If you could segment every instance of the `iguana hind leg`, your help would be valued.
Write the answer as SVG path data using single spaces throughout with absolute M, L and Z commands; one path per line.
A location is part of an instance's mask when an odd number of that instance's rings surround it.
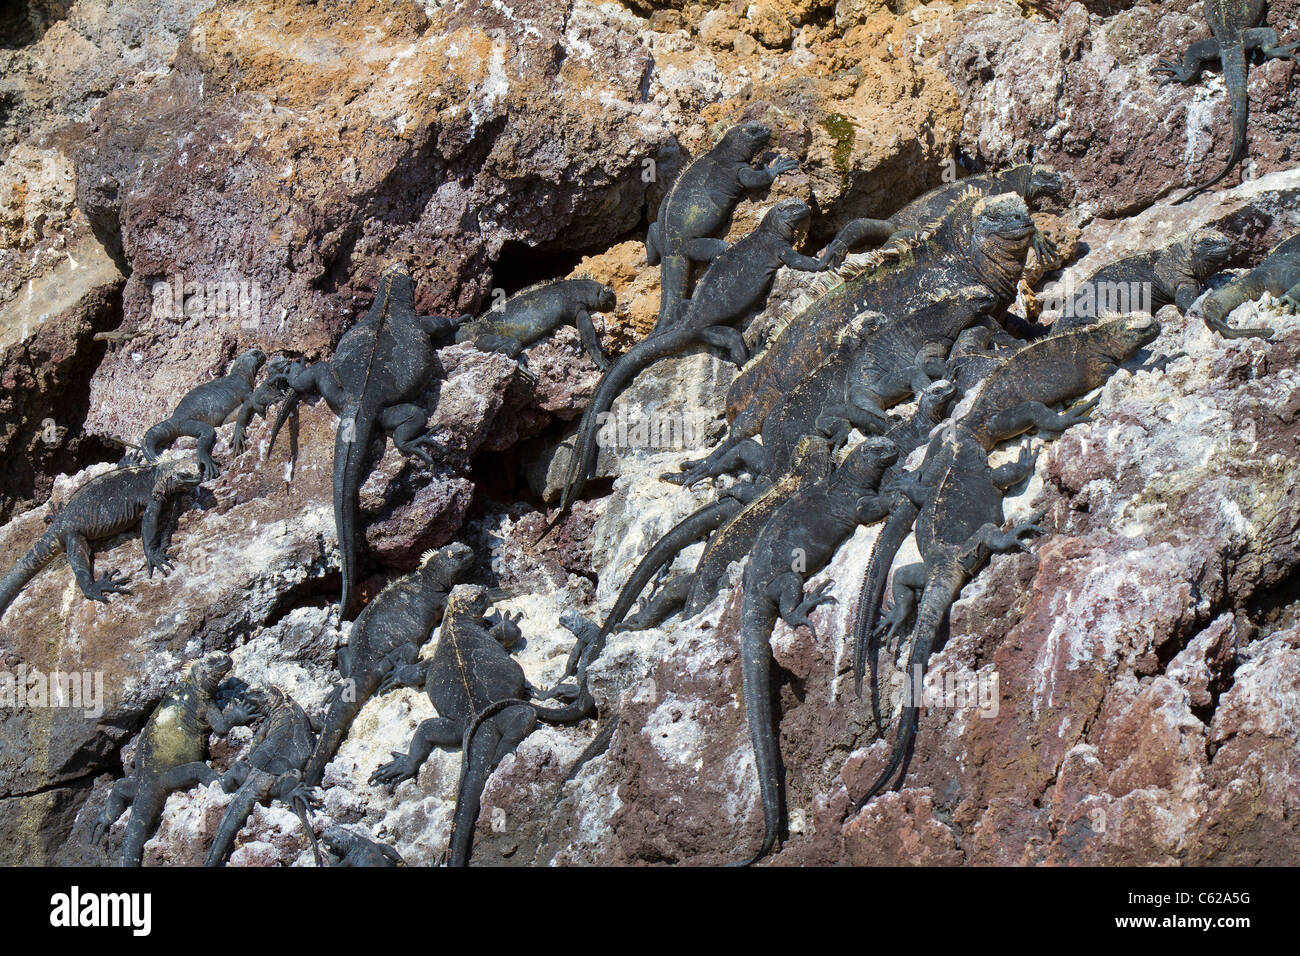
M 112 787 L 101 812 L 92 825 L 89 842 L 95 845 L 106 838 L 110 828 L 122 815 L 135 798 L 136 790 L 136 780 L 130 776 L 116 781 Z
M 67 535 L 64 540 L 64 545 L 74 577 L 84 596 L 89 600 L 108 603 L 108 596 L 112 594 L 132 594 L 131 589 L 127 586 L 128 578 L 117 570 L 111 570 L 99 578 L 94 577 L 92 552 L 86 539 L 80 535 Z
M 208 785 L 214 782 L 220 782 L 220 777 L 207 763 L 200 761 L 195 761 L 167 769 L 158 778 L 160 786 L 167 792 L 179 790 L 187 790 L 200 785 Z
M 384 408 L 379 417 L 379 423 L 385 430 L 391 430 L 394 444 L 403 454 L 412 455 L 431 465 L 435 464 L 433 457 L 425 450 L 425 446 L 431 447 L 440 454 L 446 454 L 446 448 L 432 436 L 426 428 L 427 414 L 423 407 L 413 404 L 404 404 Z
M 1264 59 L 1290 59 L 1300 62 L 1300 57 L 1295 51 L 1300 48 L 1300 41 L 1284 46 L 1280 45 L 1280 40 L 1277 33 L 1274 29 L 1266 27 L 1256 27 L 1243 32 L 1243 42 L 1246 50 L 1254 49 L 1259 51 Z
M 482 722 L 462 757 L 462 770 L 448 851 L 448 865 L 463 866 L 467 865 L 475 824 L 479 813 L 482 794 L 488 778 L 499 762 L 517 747 L 536 725 L 536 712 L 530 707 L 522 705 L 508 708 Z
M 414 777 L 432 752 L 435 746 L 456 746 L 461 743 L 464 729 L 458 722 L 439 717 L 424 720 L 417 728 L 406 754 L 392 752 L 394 759 L 378 768 L 369 776 L 370 785 L 385 784 L 392 786 L 401 781 Z

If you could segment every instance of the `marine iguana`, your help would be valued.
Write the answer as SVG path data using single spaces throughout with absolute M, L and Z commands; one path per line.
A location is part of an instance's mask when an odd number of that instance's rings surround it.
M 764 168 L 752 165 L 771 138 L 770 130 L 763 124 L 751 121 L 732 126 L 714 147 L 685 167 L 662 199 L 655 222 L 650 225 L 645 241 L 648 265 L 661 267 L 661 302 L 655 331 L 667 327 L 679 317 L 679 305 L 688 295 L 692 263 L 708 262 L 727 247 L 722 237 L 729 227 L 736 207 L 746 191 L 767 189 L 779 175 L 799 168 L 796 159 L 780 157 Z
M 1035 428 L 1058 432 L 1087 421 L 1092 404 L 1057 414 L 1046 407 L 1082 396 L 1105 383 L 1121 365 L 1159 335 L 1160 323 L 1150 314 L 1138 313 L 1059 333 L 1031 342 L 997 362 L 986 374 L 961 422 L 987 452 L 1000 442 Z M 854 684 L 859 694 L 889 568 L 919 513 L 918 506 L 903 499 L 892 512 L 876 542 L 861 587 L 854 625 Z M 927 474 L 938 447 L 933 444 L 917 472 Z
M 30 580 L 61 552 L 66 553 L 76 582 L 86 599 L 108 603 L 109 594 L 129 594 L 128 578 L 113 569 L 97 579 L 94 574 L 92 542 L 107 540 L 140 524 L 146 566 L 150 577 L 156 568 L 165 576 L 175 566 L 166 549 L 167 514 L 175 497 L 201 483 L 200 470 L 192 460 L 181 458 L 152 463 L 126 464 L 95 477 L 77 489 L 63 506 L 51 512 L 49 527 L 11 571 L 0 582 L 0 617 Z
M 1054 332 L 1094 323 L 1101 315 L 1109 312 L 1148 311 L 1153 314 L 1166 305 L 1174 304 L 1181 313 L 1186 313 L 1205 289 L 1209 279 L 1223 267 L 1232 255 L 1231 239 L 1215 229 L 1204 228 L 1180 237 L 1165 248 L 1133 255 L 1102 267 L 1081 283 L 1068 289 L 1070 295 L 1060 318 L 1051 326 Z
M 461 584 L 449 596 L 437 645 L 430 659 L 392 670 L 381 686 L 381 691 L 398 686 L 423 686 L 439 715 L 421 722 L 406 753 L 393 752 L 393 760 L 371 773 L 370 784 L 391 786 L 415 776 L 435 746 L 469 746 L 462 759 L 465 766 L 454 815 L 449 849 L 451 865 L 465 865 L 483 787 L 494 766 L 530 733 L 538 720 L 573 721 L 585 715 L 566 709 L 553 710 L 533 704 L 524 672 L 508 651 L 523 639 L 517 620 L 506 615 L 486 616 L 489 601 L 485 588 Z M 487 721 L 476 722 L 476 718 L 496 702 L 508 702 L 507 708 L 493 711 Z
M 1261 264 L 1246 274 L 1209 294 L 1201 303 L 1200 311 L 1206 325 L 1226 338 L 1251 337 L 1270 338 L 1274 331 L 1265 327 L 1232 328 L 1225 323 L 1228 315 L 1241 304 L 1257 299 L 1268 293 L 1278 298 L 1291 309 L 1300 309 L 1300 233 L 1281 242 L 1271 250 Z
M 1064 190 L 1064 182 L 1059 172 L 1043 164 L 1025 163 L 999 171 L 974 175 L 938 186 L 909 203 L 886 220 L 860 219 L 863 239 L 883 243 L 917 239 L 956 202 L 970 194 L 989 196 L 1015 191 L 1032 209 L 1044 197 L 1060 197 Z M 1036 230 L 1033 245 L 1040 259 L 1046 262 L 1056 261 L 1057 248 L 1046 236 Z
M 398 450 L 432 465 L 435 461 L 424 448 L 440 446 L 426 429 L 427 411 L 414 401 L 441 371 L 432 344 L 455 328 L 459 318 L 418 316 L 414 307 L 414 284 L 406 267 L 396 263 L 383 270 L 374 302 L 364 318 L 343 335 L 331 359 L 308 365 L 293 363 L 285 377 L 292 394 L 280 407 L 267 449 L 273 449 L 278 432 L 304 395 L 320 394 L 339 418 L 335 444 L 333 475 L 333 499 L 342 572 L 341 616 L 348 616 L 355 597 L 358 532 L 358 494 L 370 453 L 371 439 L 376 429 L 389 431 Z
M 787 499 L 764 526 L 756 541 L 742 576 L 743 597 L 740 614 L 741 667 L 746 711 L 756 763 L 764 820 L 764 835 L 761 848 L 750 863 L 771 852 L 779 835 L 781 802 L 778 745 L 771 703 L 771 633 L 778 615 L 792 627 L 806 626 L 813 631 L 808 612 L 835 599 L 824 593 L 830 582 L 805 593 L 805 581 L 827 565 L 842 542 L 861 524 L 876 522 L 887 515 L 894 496 L 877 494 L 878 483 L 885 469 L 897 460 L 897 451 L 888 439 L 871 436 L 855 447 L 827 478 Z
M 254 401 L 256 376 L 267 359 L 262 350 L 253 347 L 234 361 L 225 377 L 197 385 L 183 397 L 169 418 L 149 429 L 144 438 L 142 450 L 148 461 L 153 462 L 182 435 L 198 439 L 197 453 L 204 480 L 216 479 L 220 470 L 211 456 L 217 437 L 215 429 L 234 419 L 235 427 L 230 443 L 232 456 L 238 457 L 245 449 L 245 432 L 255 412 L 265 413 L 266 404 L 259 409 Z M 283 377 L 288 363 L 278 363 L 271 370 L 271 378 Z
M 854 241 L 856 226 L 851 222 L 817 259 L 801 254 L 793 246 L 812 218 L 810 206 L 798 199 L 785 199 L 772 206 L 756 229 L 714 258 L 699 281 L 691 299 L 684 304 L 685 315 L 664 329 L 658 330 L 626 352 L 603 378 L 585 409 L 573 444 L 558 516 L 566 515 L 593 471 L 597 456 L 600 425 L 616 399 L 638 374 L 661 359 L 678 354 L 694 343 L 702 342 L 724 348 L 738 368 L 749 358 L 742 334 L 732 326 L 766 301 L 777 271 L 783 266 L 814 273 L 838 265 Z
M 333 824 L 325 829 L 321 835 L 321 840 L 333 854 L 340 858 L 333 865 L 337 867 L 389 867 L 404 866 L 405 862 L 393 847 L 373 841 L 362 835 L 337 824 Z
M 453 543 L 424 555 L 419 569 L 390 583 L 365 607 L 353 625 L 348 646 L 338 652 L 339 671 L 345 681 L 333 690 L 318 742 L 302 773 L 308 786 L 320 786 L 327 763 L 333 759 L 359 711 L 379 688 L 382 680 L 396 667 L 414 663 L 424 642 L 441 621 L 448 595 L 458 579 L 472 567 L 474 551 L 462 543 Z
M 243 699 L 265 715 L 253 739 L 248 759 L 237 761 L 220 779 L 223 790 L 236 793 L 234 799 L 226 809 L 205 860 L 205 867 L 221 866 L 232 850 L 236 837 L 256 804 L 266 804 L 275 796 L 290 805 L 298 816 L 312 845 L 317 865 L 321 865 L 321 857 L 307 812 L 311 799 L 309 786 L 303 783 L 302 769 L 311 755 L 315 744 L 315 735 L 306 711 L 278 687 L 252 688 L 245 692 Z
M 1180 204 L 1210 189 L 1222 180 L 1245 159 L 1249 102 L 1247 84 L 1247 53 L 1259 51 L 1265 59 L 1274 58 L 1300 60 L 1295 52 L 1300 42 L 1280 47 L 1278 35 L 1273 29 L 1258 26 L 1265 17 L 1266 0 L 1204 0 L 1203 14 L 1211 29 L 1212 37 L 1193 43 L 1185 53 L 1182 63 L 1167 59 L 1161 59 L 1153 72 L 1166 75 L 1161 84 L 1176 82 L 1186 85 L 1197 82 L 1206 62 L 1220 59 L 1233 120 L 1233 147 L 1227 166 L 1209 181 L 1192 189 L 1173 203 Z
M 993 296 L 991 309 L 996 313 L 1014 301 L 1035 226 L 1023 199 L 1014 193 L 988 197 L 972 194 L 955 203 L 922 243 L 903 254 L 884 250 L 837 274 L 838 281 L 800 310 L 736 379 L 728 394 L 728 437 L 702 462 L 685 465 L 691 478 L 710 468 L 744 438 L 758 434 L 767 416 L 824 361 L 838 334 L 856 317 L 869 313 L 888 315 L 893 323 L 904 322 L 911 313 L 934 308 L 935 301 L 955 289 L 987 289 Z M 912 327 L 917 333 L 918 347 L 930 339 L 920 324 Z
M 588 277 L 547 281 L 522 290 L 476 319 L 465 316 L 455 335 L 455 342 L 470 342 L 481 351 L 496 351 L 517 358 L 524 349 L 565 324 L 572 324 L 577 328 L 584 348 L 602 372 L 610 366 L 591 319 L 591 312 L 612 313 L 618 304 L 613 289 Z
M 216 703 L 217 692 L 233 665 L 230 656 L 217 651 L 191 663 L 184 677 L 160 701 L 137 740 L 133 774 L 114 783 L 102 811 L 91 828 L 90 843 L 97 843 L 108 835 L 109 829 L 130 803 L 132 810 L 122 847 L 124 866 L 140 866 L 144 847 L 162 811 L 168 793 L 218 781 L 218 775 L 205 762 L 209 732 L 225 736 L 233 727 L 249 723 L 257 714 L 256 708 L 246 703 L 232 703 L 223 711 Z

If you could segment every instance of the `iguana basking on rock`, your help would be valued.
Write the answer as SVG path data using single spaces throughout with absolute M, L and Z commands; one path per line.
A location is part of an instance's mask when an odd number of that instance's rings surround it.
M 844 267 L 824 292 L 805 305 L 738 377 L 728 392 L 728 435 L 704 461 L 685 465 L 691 479 L 706 472 L 745 438 L 758 434 L 769 414 L 826 362 L 841 333 L 855 319 L 873 312 L 893 323 L 905 323 L 914 312 L 947 322 L 952 313 L 935 304 L 960 289 L 964 300 L 984 289 L 990 294 L 988 311 L 996 315 L 1014 300 L 1035 227 L 1023 199 L 1011 193 L 990 197 L 971 194 L 957 202 L 919 245 L 903 253 L 887 251 L 868 257 L 866 262 Z M 906 364 L 911 365 L 918 350 L 932 338 L 922 321 L 906 326 L 916 346 Z M 867 337 L 879 327 L 878 323 L 863 330 Z
M 1275 58 L 1300 60 L 1295 52 L 1300 42 L 1281 47 L 1276 30 L 1259 26 L 1265 17 L 1266 0 L 1203 0 L 1203 14 L 1211 29 L 1212 37 L 1193 43 L 1186 52 L 1182 62 L 1162 59 L 1154 71 L 1166 76 L 1162 83 L 1176 82 L 1190 84 L 1197 82 L 1206 63 L 1218 59 L 1221 63 L 1233 120 L 1233 146 L 1227 165 L 1213 178 L 1183 195 L 1174 204 L 1180 204 L 1210 189 L 1222 180 L 1245 159 L 1249 101 L 1247 83 L 1247 53 L 1258 52 L 1266 59 Z
M 646 239 L 647 262 L 651 266 L 660 265 L 661 302 L 655 330 L 665 328 L 679 318 L 679 306 L 688 295 L 692 263 L 707 263 L 727 247 L 724 239 L 739 201 L 747 192 L 769 188 L 778 175 L 799 168 L 796 159 L 781 157 L 765 168 L 752 165 L 771 139 L 770 129 L 758 122 L 747 122 L 731 127 L 714 147 L 688 165 L 679 175 L 662 200 L 654 223 L 650 225 Z
M 873 437 L 860 442 L 828 477 L 787 499 L 762 528 L 746 564 L 742 579 L 743 596 L 740 614 L 740 656 L 745 705 L 757 770 L 764 820 L 764 838 L 754 861 L 772 850 L 779 836 L 781 794 L 778 744 L 771 702 L 771 633 L 778 616 L 792 627 L 806 626 L 813 629 L 808 613 L 819 605 L 835 600 L 824 593 L 830 582 L 806 594 L 805 581 L 827 565 L 841 544 L 858 526 L 884 519 L 894 496 L 876 493 L 882 473 L 897 460 L 897 451 L 888 439 Z
M 229 655 L 218 651 L 191 663 L 185 676 L 164 696 L 137 739 L 133 774 L 114 783 L 103 810 L 93 825 L 90 839 L 93 844 L 107 837 L 109 829 L 130 803 L 132 811 L 122 846 L 123 866 L 140 866 L 144 846 L 158 820 L 168 793 L 215 782 L 220 778 L 205 762 L 209 732 L 223 735 L 236 726 L 249 723 L 258 712 L 246 703 L 233 703 L 223 711 L 216 703 L 217 692 L 233 666 Z
M 414 284 L 405 266 L 393 265 L 383 271 L 374 302 L 365 317 L 343 335 L 331 359 L 308 365 L 294 363 L 286 374 L 291 394 L 279 410 L 268 447 L 272 449 L 278 432 L 303 395 L 320 394 L 339 418 L 335 444 L 333 472 L 333 498 L 342 572 L 341 616 L 348 616 L 353 602 L 357 579 L 356 556 L 360 540 L 358 494 L 370 456 L 371 439 L 376 430 L 389 431 L 398 450 L 432 465 L 434 461 L 425 447 L 440 447 L 426 428 L 427 410 L 415 401 L 440 372 L 433 343 L 453 330 L 460 319 L 417 315 L 414 306 Z
M 920 236 L 956 202 L 965 196 L 973 194 L 989 196 L 1010 192 L 1018 193 L 1032 209 L 1043 198 L 1060 197 L 1064 190 L 1064 183 L 1060 173 L 1045 165 L 1026 163 L 995 172 L 979 174 L 945 183 L 927 192 L 884 220 L 860 219 L 862 239 L 880 244 L 902 240 L 913 241 Z M 1037 230 L 1032 242 L 1041 260 L 1050 262 L 1056 260 L 1057 252 L 1055 245 Z
M 559 514 L 568 512 L 596 465 L 600 427 L 614 401 L 638 374 L 661 359 L 677 354 L 700 342 L 722 347 L 739 368 L 749 357 L 741 332 L 732 326 L 765 303 L 777 271 L 783 266 L 806 272 L 818 272 L 838 265 L 855 241 L 856 225 L 851 222 L 817 259 L 800 254 L 793 245 L 811 220 L 811 208 L 799 199 L 783 199 L 767 212 L 756 229 L 715 257 L 698 282 L 692 298 L 683 304 L 684 316 L 638 343 L 620 358 L 600 382 L 581 419 L 570 457 Z
M 198 385 L 183 397 L 169 418 L 148 429 L 141 448 L 148 461 L 154 461 L 181 436 L 196 437 L 198 458 L 205 480 L 216 479 L 220 470 L 211 456 L 217 437 L 215 429 L 234 419 L 235 427 L 231 440 L 231 455 L 237 457 L 244 452 L 245 432 L 255 413 L 265 414 L 264 393 L 259 393 L 256 387 L 257 374 L 267 359 L 264 352 L 254 347 L 236 359 L 224 377 Z M 276 362 L 270 369 L 269 380 L 282 381 L 288 363 Z
M 424 555 L 419 569 L 390 583 L 366 606 L 353 624 L 348 646 L 338 652 L 339 671 L 345 682 L 333 689 L 318 742 L 302 774 L 308 786 L 320 786 L 327 764 L 333 759 L 361 708 L 378 690 L 383 679 L 396 668 L 414 663 L 433 629 L 440 624 L 451 588 L 473 565 L 473 550 L 462 543 L 453 543 Z
M 95 477 L 77 489 L 63 506 L 51 512 L 49 527 L 11 571 L 0 582 L 0 617 L 30 580 L 61 552 L 66 554 L 76 582 L 86 599 L 107 603 L 109 594 L 130 594 L 126 577 L 114 569 L 97 578 L 94 573 L 92 543 L 109 539 L 140 524 L 146 566 L 151 577 L 155 568 L 165 575 L 175 566 L 166 551 L 169 516 L 175 497 L 199 485 L 202 476 L 195 462 L 182 458 L 151 463 L 125 464 Z
M 335 824 L 326 828 L 321 835 L 321 840 L 333 854 L 339 858 L 333 865 L 339 867 L 389 867 L 404 866 L 405 862 L 395 849 L 385 844 L 376 842 L 350 829 Z
M 1102 314 L 1142 310 L 1154 314 L 1166 305 L 1175 304 L 1181 313 L 1186 313 L 1205 289 L 1210 278 L 1221 270 L 1232 254 L 1232 240 L 1215 229 L 1204 228 L 1180 237 L 1165 248 L 1133 255 L 1102 267 L 1081 283 L 1065 286 L 1068 296 L 1061 315 L 1052 326 L 1053 332 L 1095 323 Z M 1235 336 L 1234 329 L 1226 333 Z
M 480 351 L 497 351 L 516 358 L 527 347 L 566 324 L 573 324 L 577 329 L 584 348 L 602 371 L 610 366 L 591 319 L 592 312 L 611 313 L 618 306 L 614 289 L 588 278 L 550 280 L 524 289 L 477 318 L 466 317 L 455 333 L 455 342 L 471 342 Z
M 1087 421 L 1091 405 L 1059 414 L 1047 407 L 1083 396 L 1106 382 L 1124 362 L 1157 337 L 1161 326 L 1151 314 L 1137 313 L 1062 332 L 1029 343 L 991 366 L 961 419 L 962 428 L 987 452 L 1005 440 L 1035 428 L 1054 433 Z M 854 674 L 859 694 L 889 568 L 918 515 L 919 505 L 901 500 L 892 512 L 874 546 L 859 595 L 854 626 Z M 932 461 L 940 447 L 933 443 L 918 471 L 922 476 L 936 474 Z
M 510 705 L 492 713 L 487 727 L 478 727 L 471 748 L 462 758 L 469 770 L 467 780 L 463 777 L 455 811 L 449 852 L 452 865 L 463 865 L 467 858 L 483 786 L 495 765 L 532 731 L 538 718 L 561 721 L 580 719 L 583 715 L 534 705 L 524 672 L 508 651 L 523 639 L 517 622 L 508 616 L 486 617 L 489 601 L 485 588 L 461 584 L 450 594 L 434 654 L 428 659 L 395 669 L 385 678 L 381 691 L 400 686 L 423 686 L 439 716 L 421 722 L 406 753 L 393 752 L 393 760 L 376 769 L 369 778 L 372 785 L 392 785 L 415 776 L 435 746 L 471 745 L 471 724 L 494 703 L 506 702 Z
M 297 814 L 312 845 L 317 865 L 322 862 L 307 811 L 311 801 L 310 787 L 303 782 L 302 770 L 313 751 L 316 739 L 309 718 L 300 705 L 277 687 L 253 688 L 245 692 L 244 700 L 265 715 L 253 739 L 248 757 L 237 761 L 220 779 L 222 789 L 236 795 L 224 814 L 205 860 L 205 866 L 221 866 L 233 849 L 235 838 L 256 805 L 278 798 L 292 807 Z
M 1251 337 L 1271 338 L 1273 330 L 1262 327 L 1232 329 L 1225 322 L 1233 310 L 1246 302 L 1255 300 L 1267 293 L 1279 299 L 1290 309 L 1300 309 L 1300 233 L 1288 238 L 1273 248 L 1259 266 L 1206 296 L 1200 306 L 1201 315 L 1207 326 L 1225 337 Z

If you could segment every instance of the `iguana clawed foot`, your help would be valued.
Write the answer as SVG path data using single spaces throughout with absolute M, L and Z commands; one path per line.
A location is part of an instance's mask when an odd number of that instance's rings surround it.
M 833 585 L 832 581 L 826 580 L 805 595 L 803 600 L 791 611 L 782 617 L 793 627 L 806 626 L 813 636 L 817 637 L 816 630 L 809 616 L 810 612 L 824 604 L 833 604 L 838 603 L 837 597 L 824 593 Z
M 175 565 L 174 561 L 169 553 L 163 550 L 146 551 L 145 557 L 147 574 L 151 580 L 155 568 L 165 577 L 174 569 Z
M 417 774 L 419 766 L 410 759 L 408 754 L 392 751 L 392 755 L 395 759 L 377 768 L 370 776 L 368 781 L 371 786 L 385 785 L 392 787 L 404 780 L 412 778 Z
M 86 593 L 87 599 L 108 603 L 108 595 L 113 594 L 132 594 L 131 589 L 126 586 L 129 581 L 129 577 L 114 569 L 94 581 Z
M 1154 73 L 1164 75 L 1160 82 L 1161 86 L 1174 82 L 1186 85 L 1193 83 L 1197 80 L 1199 72 L 1190 69 L 1180 62 L 1162 58 L 1153 70 Z

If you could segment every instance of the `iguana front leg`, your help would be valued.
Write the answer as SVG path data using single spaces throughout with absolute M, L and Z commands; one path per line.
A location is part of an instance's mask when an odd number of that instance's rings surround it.
M 1212 37 L 1190 44 L 1181 62 L 1169 59 L 1161 59 L 1152 72 L 1165 77 L 1159 82 L 1163 85 L 1173 82 L 1188 85 L 1197 82 L 1206 64 L 1220 59 L 1220 47 L 1217 38 Z
M 164 577 L 174 569 L 174 562 L 167 552 L 164 540 L 164 526 L 169 523 L 164 520 L 164 513 L 168 508 L 168 500 L 165 496 L 155 493 L 151 498 L 142 518 L 141 527 L 141 536 L 148 576 L 151 578 L 155 569 L 159 570 Z
M 755 167 L 747 165 L 742 166 L 738 172 L 738 181 L 747 189 L 762 189 L 770 186 L 779 175 L 799 169 L 799 162 L 791 157 L 779 157 L 766 167 Z
M 706 343 L 722 349 L 727 352 L 730 361 L 739 368 L 745 365 L 749 357 L 748 349 L 740 332 L 733 328 L 726 326 L 715 326 L 701 330 L 698 337 Z
M 991 523 L 983 525 L 963 546 L 958 555 L 958 562 L 969 575 L 973 575 L 977 569 L 983 565 L 991 554 L 1005 554 L 1027 549 L 1027 542 L 1021 540 L 1024 535 L 1040 535 L 1046 533 L 1036 522 L 1041 519 L 1041 512 L 1029 521 L 1021 522 L 1008 531 L 1002 531 L 999 526 Z
M 1091 414 L 1100 398 L 1094 398 L 1088 402 L 1058 414 L 1040 402 L 1026 402 L 1006 410 L 989 419 L 989 433 L 1003 441 L 1035 428 L 1045 432 L 1060 433 L 1075 425 L 1084 424 L 1091 420 Z M 1113 365 L 1107 374 L 1113 372 Z
M 234 727 L 246 725 L 256 719 L 265 715 L 263 711 L 253 704 L 245 701 L 237 701 L 232 703 L 223 711 L 214 703 L 209 704 L 205 716 L 214 733 L 220 736 L 226 735 Z
M 590 312 L 585 309 L 579 309 L 575 316 L 575 324 L 583 347 L 601 372 L 607 371 L 610 366 L 610 362 L 600 343 Z
M 424 685 L 427 679 L 429 661 L 425 660 L 394 667 L 384 677 L 378 686 L 377 693 L 382 695 L 400 687 L 420 687 Z
M 79 587 L 86 599 L 108 603 L 108 596 L 112 594 L 132 594 L 131 589 L 126 586 L 129 578 L 115 569 L 96 579 L 93 572 L 92 554 L 89 544 L 85 537 L 79 534 L 69 534 L 64 537 L 64 545 L 70 566 Z
M 1009 462 L 992 470 L 990 477 L 992 484 L 997 488 L 1004 491 L 1018 484 L 1033 474 L 1036 465 L 1037 455 L 1028 444 L 1021 448 L 1019 458 L 1014 462 Z

